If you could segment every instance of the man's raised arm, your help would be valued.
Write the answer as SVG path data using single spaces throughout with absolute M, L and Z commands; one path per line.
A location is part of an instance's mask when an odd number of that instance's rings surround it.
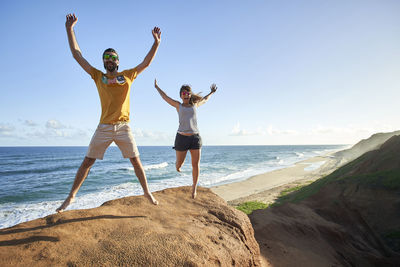
M 69 44 L 71 52 L 74 58 L 85 71 L 89 74 L 91 74 L 91 71 L 93 67 L 83 58 L 81 51 L 77 42 L 73 28 L 77 22 L 78 18 L 73 14 L 68 14 L 66 17 L 66 23 L 65 23 L 68 39 Z
M 160 28 L 156 27 L 153 28 L 152 33 L 154 40 L 154 42 L 150 50 L 144 59 L 142 63 L 141 63 L 136 67 L 138 74 L 140 73 L 146 68 L 150 65 L 155 56 L 159 46 L 161 39 L 161 32 Z

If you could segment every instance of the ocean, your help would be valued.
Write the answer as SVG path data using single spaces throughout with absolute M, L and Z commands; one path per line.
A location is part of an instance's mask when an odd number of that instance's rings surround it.
M 67 196 L 71 188 L 76 172 L 86 153 L 88 147 L 0 147 L 0 228 L 10 227 L 16 224 L 53 214 Z M 200 169 L 199 186 L 209 187 L 243 180 L 255 175 L 290 166 L 297 162 L 316 156 L 344 149 L 346 145 L 309 145 L 305 146 L 203 146 L 202 151 Z M 97 207 L 109 200 L 128 196 L 144 194 L 128 158 L 124 159 L 117 147 L 111 146 L 107 150 L 103 160 L 97 160 L 78 193 L 75 201 L 67 209 L 83 209 Z M 192 184 L 190 152 L 180 174 L 175 169 L 175 152 L 170 146 L 143 146 L 138 148 L 140 152 L 140 157 L 148 179 L 149 187 L 152 192 L 167 188 L 188 185 Z M 311 170 L 320 166 L 322 162 L 306 167 Z

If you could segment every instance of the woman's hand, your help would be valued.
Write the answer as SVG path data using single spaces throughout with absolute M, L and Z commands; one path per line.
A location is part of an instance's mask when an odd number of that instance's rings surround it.
M 212 93 L 215 93 L 217 89 L 217 88 L 216 84 L 212 84 L 210 87 Z
M 161 40 L 161 32 L 160 28 L 156 27 L 154 27 L 154 29 L 152 31 L 153 39 L 154 37 L 155 42 L 159 44 Z

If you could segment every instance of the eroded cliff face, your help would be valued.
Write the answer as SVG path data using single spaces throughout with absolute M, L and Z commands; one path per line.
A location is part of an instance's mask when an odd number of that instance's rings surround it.
M 373 134 L 372 136 L 366 139 L 364 139 L 360 141 L 349 149 L 343 150 L 335 153 L 336 156 L 342 158 L 342 162 L 345 163 L 353 160 L 357 158 L 367 152 L 381 148 L 380 147 L 380 146 L 393 136 L 400 135 L 400 131 L 393 131 L 395 132 L 379 133 Z
M 192 201 L 189 187 L 179 187 L 153 193 L 160 203 L 157 207 L 141 196 L 128 197 L 107 202 L 100 207 L 86 210 L 73 210 L 28 222 L 9 228 L 0 230 L 0 266 L 117 266 L 260 266 L 260 254 L 251 223 L 245 214 L 228 206 L 226 202 L 213 193 L 209 189 L 199 188 L 197 198 Z
M 400 266 L 400 136 L 394 136 L 389 139 L 376 150 L 368 152 L 351 162 L 338 169 L 333 173 L 286 197 L 287 202 L 283 205 L 253 212 L 250 216 L 255 232 L 256 238 L 260 245 L 261 254 L 274 266 Z

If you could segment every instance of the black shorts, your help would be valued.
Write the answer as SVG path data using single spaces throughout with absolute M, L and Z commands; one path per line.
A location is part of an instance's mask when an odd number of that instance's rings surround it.
M 198 134 L 196 134 L 189 136 L 182 135 L 178 133 L 176 135 L 175 143 L 173 148 L 178 151 L 185 151 L 193 149 L 200 149 L 202 145 L 202 141 L 200 135 Z

